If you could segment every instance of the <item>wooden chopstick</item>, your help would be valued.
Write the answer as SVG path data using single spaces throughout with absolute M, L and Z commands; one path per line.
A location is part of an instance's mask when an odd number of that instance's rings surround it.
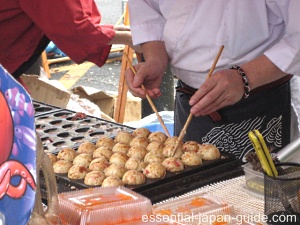
M 153 102 L 149 95 L 148 95 L 146 90 L 143 84 L 141 86 L 144 91 L 145 89 L 146 97 L 152 109 L 155 113 L 159 122 L 161 125 L 167 136 L 170 137 L 169 131 L 168 130 L 164 123 Z M 134 74 L 135 76 L 136 72 L 136 71 L 131 62 L 127 54 L 124 51 L 124 55 L 125 55 L 128 62 L 132 71 Z
M 193 117 L 194 116 L 190 113 L 184 126 L 179 135 L 172 153 L 171 156 L 174 156 L 176 152 L 180 142 L 181 142 L 183 138 L 186 133 L 186 131 Z M 214 70 L 219 59 L 224 48 L 224 45 L 221 45 L 217 55 L 209 72 L 206 78 L 206 79 L 210 78 Z

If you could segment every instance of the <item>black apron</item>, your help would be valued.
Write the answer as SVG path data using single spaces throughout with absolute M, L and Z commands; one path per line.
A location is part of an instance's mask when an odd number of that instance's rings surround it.
M 14 78 L 18 78 L 19 77 L 32 66 L 41 55 L 44 50 L 45 50 L 47 46 L 50 42 L 50 40 L 44 35 L 37 46 L 33 54 L 29 59 L 30 60 L 25 61 L 16 71 L 12 73 L 12 75 Z
M 289 75 L 279 80 L 251 91 L 249 98 L 243 99 L 233 105 L 222 108 L 218 112 L 221 116 L 221 121 L 215 121 L 213 116 L 209 116 L 193 117 L 184 137 L 184 141 L 194 140 L 200 143 L 210 143 L 215 145 L 223 152 L 228 152 L 245 161 L 244 157 L 248 152 L 254 150 L 248 134 L 251 130 L 258 129 L 263 136 L 269 149 L 273 152 L 277 152 L 290 142 L 291 101 L 289 80 L 293 77 Z M 178 137 L 190 113 L 190 107 L 188 103 L 191 95 L 197 90 L 187 86 L 180 79 L 176 88 L 176 92 L 174 116 L 174 135 Z

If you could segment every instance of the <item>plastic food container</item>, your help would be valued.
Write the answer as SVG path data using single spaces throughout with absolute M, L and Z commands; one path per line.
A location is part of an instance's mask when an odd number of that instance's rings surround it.
M 261 195 L 264 195 L 264 174 L 261 172 L 256 171 L 252 169 L 252 165 L 249 163 L 248 163 L 243 166 L 243 167 L 245 174 L 246 188 L 249 190 Z
M 196 193 L 194 194 L 190 194 L 179 198 L 175 200 L 171 200 L 162 204 L 154 206 L 153 211 L 156 216 L 160 219 L 163 216 L 167 216 L 181 224 L 181 223 L 189 225 L 192 224 L 200 224 L 204 225 L 213 224 L 213 219 L 218 218 L 219 222 L 223 217 L 224 221 L 228 218 L 232 218 L 235 214 L 233 206 L 225 201 L 209 194 L 202 194 Z
M 82 190 L 62 193 L 58 196 L 60 211 L 60 217 L 63 225 L 101 225 L 120 224 L 141 220 L 143 216 L 152 214 L 152 205 L 149 199 L 136 193 L 125 187 L 110 187 L 104 188 L 99 187 Z

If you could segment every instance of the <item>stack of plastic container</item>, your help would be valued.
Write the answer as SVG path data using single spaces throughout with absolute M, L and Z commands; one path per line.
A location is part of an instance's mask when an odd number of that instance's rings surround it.
M 149 199 L 138 194 L 124 187 L 110 188 L 94 188 L 76 191 L 67 192 L 59 194 L 60 217 L 63 225 L 79 225 L 83 224 L 88 225 L 104 225 L 130 223 L 136 221 L 142 221 L 142 217 L 148 216 L 152 214 L 152 205 Z

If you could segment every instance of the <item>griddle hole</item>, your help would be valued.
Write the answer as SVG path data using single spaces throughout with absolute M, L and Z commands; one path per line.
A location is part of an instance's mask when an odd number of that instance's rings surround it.
M 91 126 L 98 129 L 106 129 L 104 130 L 111 128 L 112 126 L 112 125 L 104 123 L 97 123 L 99 124 L 95 124 Z
M 55 117 L 66 118 L 73 113 L 63 112 L 61 112 L 59 113 L 54 114 Z
M 67 132 L 62 132 L 64 133 L 60 133 L 56 136 L 63 138 L 68 137 L 71 135 Z
M 58 125 L 62 123 L 62 120 L 53 120 L 55 121 L 51 121 L 50 124 L 54 125 Z
M 71 128 L 75 126 L 74 124 L 66 124 L 61 127 L 63 128 Z
M 48 122 L 53 119 L 48 116 L 42 116 L 44 117 L 39 117 L 35 119 L 38 121 L 44 122 Z
M 78 133 L 83 133 L 87 132 L 90 128 L 88 127 L 85 127 L 77 129 L 74 131 Z
M 39 130 L 40 130 L 46 127 L 46 125 L 42 124 L 36 124 L 36 129 Z
M 72 142 L 81 143 L 85 141 L 83 136 L 79 136 L 81 137 L 77 137 L 71 138 L 71 140 Z
M 49 134 L 53 134 L 57 133 L 57 128 L 52 128 L 50 129 L 44 130 L 45 133 Z
M 52 110 L 52 108 L 50 107 L 38 107 L 40 108 L 36 108 L 35 111 L 38 112 L 47 112 Z
M 50 138 L 46 136 L 47 137 L 42 137 L 41 139 L 44 144 L 49 144 L 53 142 L 54 141 Z
M 89 119 L 85 120 L 83 120 L 79 122 L 81 126 L 82 125 L 87 125 L 91 123 L 91 120 Z
M 90 137 L 95 138 L 99 138 L 105 135 L 105 132 L 103 131 L 97 131 L 99 132 L 94 132 L 90 134 Z
M 59 141 L 52 144 L 54 145 L 52 146 L 57 147 L 68 147 L 68 146 L 65 141 Z

